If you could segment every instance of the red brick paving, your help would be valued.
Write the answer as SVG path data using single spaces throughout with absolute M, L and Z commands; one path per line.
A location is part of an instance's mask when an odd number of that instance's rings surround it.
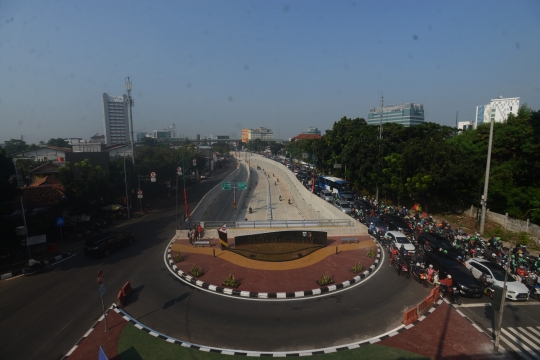
M 107 321 L 109 330 L 105 332 L 105 322 L 101 321 L 90 334 L 75 350 L 69 357 L 69 360 L 75 359 L 75 360 L 98 359 L 99 347 L 101 345 L 109 360 L 119 360 L 118 351 L 118 341 L 124 328 L 128 322 L 113 310 L 110 310 L 107 314 Z
M 256 292 L 291 292 L 315 289 L 319 287 L 315 281 L 328 272 L 333 278 L 335 283 L 340 283 L 351 279 L 358 275 L 348 270 L 357 262 L 361 262 L 365 269 L 369 268 L 376 260 L 366 256 L 369 248 L 343 251 L 337 254 L 330 255 L 316 264 L 301 268 L 290 270 L 260 270 L 243 267 L 210 255 L 190 253 L 182 253 L 186 260 L 176 264 L 183 272 L 189 272 L 193 265 L 201 266 L 205 274 L 198 278 L 208 284 L 220 286 L 229 274 L 234 274 L 236 279 L 242 283 L 237 290 Z M 176 252 L 172 251 L 171 254 L 173 258 Z
M 493 355 L 493 344 L 486 335 L 480 332 L 466 319 L 458 314 L 454 308 L 444 302 L 431 314 L 427 315 L 426 319 L 422 321 L 417 325 L 393 337 L 383 340 L 377 344 L 394 347 L 429 357 L 437 360 L 442 359 L 476 359 L 480 360 L 495 359 L 508 359 L 504 355 L 500 356 Z

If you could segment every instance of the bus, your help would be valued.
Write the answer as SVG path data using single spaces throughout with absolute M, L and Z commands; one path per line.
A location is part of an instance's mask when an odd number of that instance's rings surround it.
M 341 196 L 346 193 L 352 193 L 352 183 L 337 177 L 327 176 L 321 175 L 318 182 L 321 189 L 330 191 L 334 194 Z

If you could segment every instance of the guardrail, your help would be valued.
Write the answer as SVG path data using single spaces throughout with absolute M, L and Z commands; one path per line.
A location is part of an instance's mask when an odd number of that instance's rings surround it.
M 258 221 L 243 221 L 225 222 L 227 228 L 247 229 L 266 228 L 311 228 L 346 227 L 350 227 L 354 226 L 353 220 L 339 219 L 334 219 L 330 220 L 280 220 Z M 224 225 L 224 222 L 214 221 L 205 221 L 200 224 L 206 229 L 217 229 Z

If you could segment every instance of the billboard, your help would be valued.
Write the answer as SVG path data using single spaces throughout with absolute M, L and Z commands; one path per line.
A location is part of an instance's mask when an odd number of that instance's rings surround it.
M 247 143 L 249 139 L 249 135 L 250 129 L 242 129 L 242 142 Z

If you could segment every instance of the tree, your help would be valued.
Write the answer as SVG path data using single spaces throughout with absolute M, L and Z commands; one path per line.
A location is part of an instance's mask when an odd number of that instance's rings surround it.
M 62 147 L 68 147 L 70 146 L 68 142 L 65 140 L 61 138 L 51 138 L 47 143 L 47 145 L 51 146 Z
M 16 153 L 22 152 L 27 150 L 29 146 L 28 146 L 26 142 L 22 140 L 12 139 L 8 141 L 5 141 L 5 147 L 4 145 L 5 150 L 5 154 L 9 156 L 10 155 Z

